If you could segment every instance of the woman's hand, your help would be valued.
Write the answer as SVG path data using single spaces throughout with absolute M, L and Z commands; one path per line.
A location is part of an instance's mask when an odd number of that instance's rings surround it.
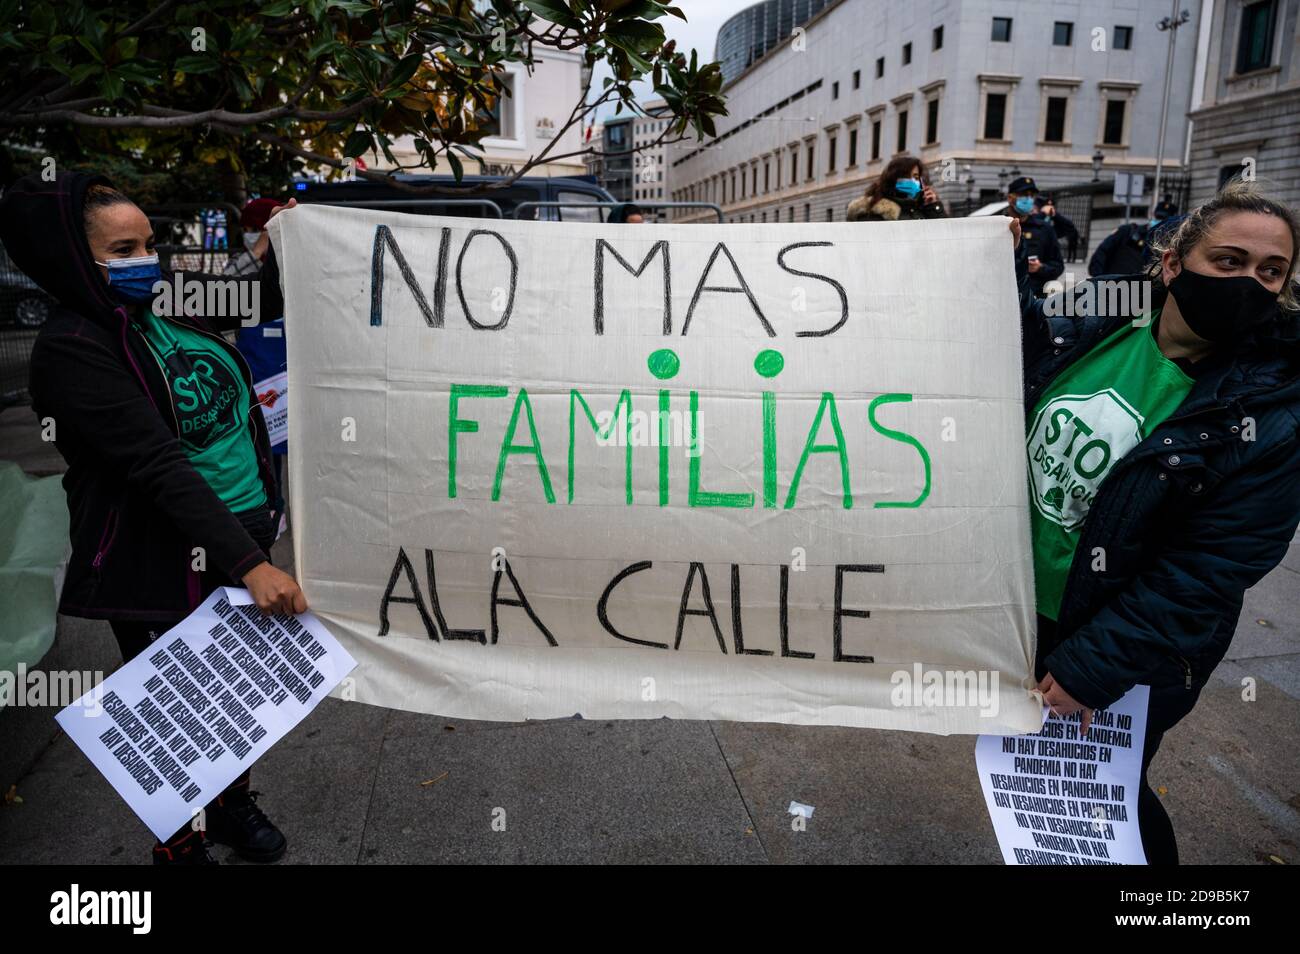
M 1009 217 L 1008 220 L 1010 230 L 1013 236 L 1013 249 L 1018 249 L 1021 239 L 1021 223 L 1019 219 L 1015 217 Z
M 268 562 L 263 562 L 243 576 L 242 581 L 253 597 L 255 603 L 263 612 L 293 614 L 305 612 L 308 608 L 305 596 L 294 578 L 288 574 L 274 567 Z
M 1044 696 L 1044 701 L 1050 708 L 1051 712 L 1059 716 L 1067 716 L 1077 711 L 1082 711 L 1082 719 L 1080 729 L 1080 737 L 1085 737 L 1093 718 L 1094 710 L 1087 708 L 1070 696 L 1060 684 L 1055 681 L 1050 671 L 1038 684 L 1037 689 Z
M 933 188 L 928 184 L 924 186 L 922 194 L 922 205 L 931 205 L 939 202 L 937 194 Z

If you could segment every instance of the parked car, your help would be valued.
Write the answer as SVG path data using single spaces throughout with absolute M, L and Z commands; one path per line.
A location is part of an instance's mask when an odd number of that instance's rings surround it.
M 343 203 L 360 207 L 393 208 L 406 212 L 479 218 L 496 216 L 492 209 L 482 204 L 461 204 L 446 201 L 447 196 L 412 193 L 390 184 L 362 180 L 319 183 L 306 181 L 296 182 L 294 195 L 300 203 Z M 592 176 L 551 177 L 523 177 L 500 189 L 465 195 L 465 199 L 490 201 L 496 205 L 504 218 L 513 218 L 517 207 L 523 202 L 556 202 L 580 205 L 616 201 Z M 468 191 L 477 186 L 503 181 L 503 177 L 465 175 L 459 184 L 452 176 L 399 174 L 395 177 L 400 181 L 420 186 L 437 185 L 456 191 Z M 608 208 L 527 208 L 521 218 L 554 221 L 604 221 Z
M 11 324 L 23 329 L 38 329 L 47 319 L 51 311 L 52 301 L 33 280 L 15 266 L 2 246 L 0 246 L 0 324 Z

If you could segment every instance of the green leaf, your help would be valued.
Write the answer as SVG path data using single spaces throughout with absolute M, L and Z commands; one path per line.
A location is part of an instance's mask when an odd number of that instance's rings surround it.
M 343 148 L 343 155 L 351 159 L 362 155 L 372 148 L 372 138 L 369 131 L 357 129 L 347 139 Z
M 390 87 L 400 87 L 414 76 L 422 61 L 423 53 L 412 53 L 400 60 L 396 66 L 389 80 Z
M 463 166 L 460 159 L 449 148 L 445 153 L 448 164 L 451 166 L 455 182 L 461 182 L 463 178 L 464 172 Z
M 220 63 L 217 58 L 204 54 L 180 57 L 175 61 L 174 68 L 177 72 L 189 74 L 199 74 L 215 72 L 220 69 Z
M 577 29 L 582 29 L 582 21 L 574 15 L 567 5 L 561 0 L 523 0 L 523 5 L 540 16 L 560 25 Z

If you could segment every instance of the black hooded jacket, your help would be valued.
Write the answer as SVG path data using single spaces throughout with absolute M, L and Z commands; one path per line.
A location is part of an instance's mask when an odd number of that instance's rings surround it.
M 112 185 L 102 177 L 63 172 L 51 183 L 29 175 L 9 186 L 0 202 L 0 237 L 15 264 L 58 302 L 32 348 L 29 388 L 37 417 L 54 424 L 55 445 L 69 466 L 63 480 L 68 502 L 72 550 L 59 607 L 65 614 L 100 619 L 166 622 L 184 616 L 206 596 L 203 569 L 237 580 L 265 559 L 262 550 L 192 464 L 179 440 L 172 394 L 158 362 L 125 307 L 114 301 L 90 251 L 84 231 L 84 197 L 91 184 Z M 227 349 L 242 372 L 251 398 L 249 422 L 267 500 L 279 505 L 268 436 L 246 363 L 217 331 L 240 325 L 238 315 L 223 320 L 180 315 L 171 319 L 209 335 Z M 278 270 L 270 254 L 260 276 L 245 279 L 185 274 L 186 281 L 243 281 L 259 279 L 260 315 L 266 322 L 283 315 Z

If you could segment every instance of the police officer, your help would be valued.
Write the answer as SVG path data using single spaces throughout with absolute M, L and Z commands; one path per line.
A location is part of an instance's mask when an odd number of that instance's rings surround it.
M 1044 194 L 1040 194 L 1035 201 L 1040 212 L 1051 224 L 1059 240 L 1066 242 L 1068 260 L 1075 261 L 1078 243 L 1080 238 L 1077 228 L 1070 218 L 1058 211 L 1053 196 Z
M 1043 298 L 1045 283 L 1059 277 L 1065 269 L 1056 233 L 1049 219 L 1037 211 L 1035 200 L 1039 191 L 1033 178 L 1022 176 L 1012 181 L 1007 189 L 1008 215 L 1020 220 L 1022 239 L 1016 254 L 1026 257 L 1030 285 L 1036 297 Z
M 1088 269 L 1090 276 L 1132 274 L 1143 271 L 1151 262 L 1150 247 L 1152 239 L 1167 228 L 1174 227 L 1181 218 L 1176 205 L 1165 199 L 1157 204 L 1149 221 L 1140 223 L 1127 223 L 1122 225 L 1104 240 L 1090 259 Z

